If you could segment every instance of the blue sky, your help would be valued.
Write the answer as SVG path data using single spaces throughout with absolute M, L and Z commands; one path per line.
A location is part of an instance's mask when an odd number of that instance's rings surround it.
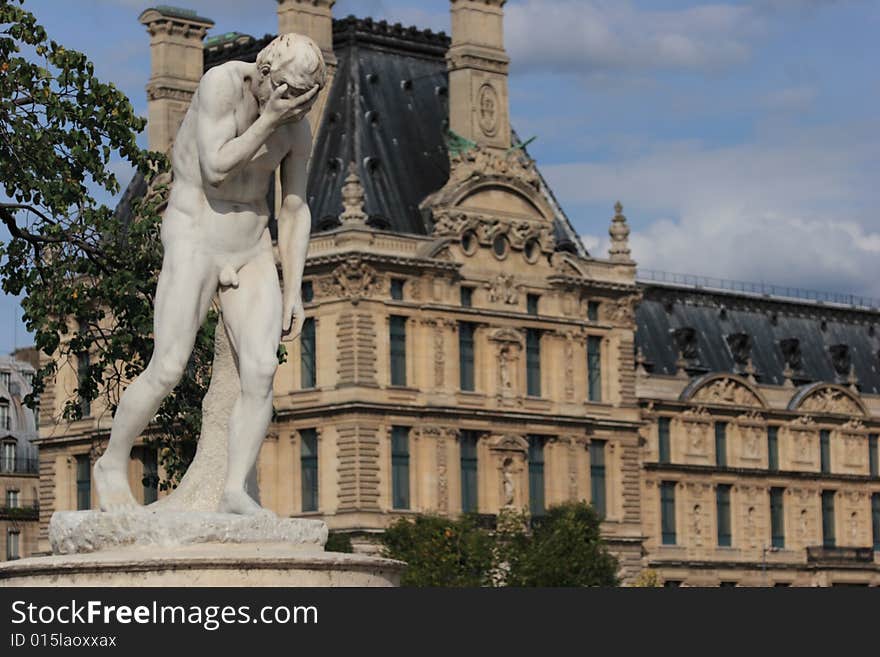
M 875 73 L 880 56 L 880 3 L 873 0 L 772 0 L 699 2 L 682 0 L 507 0 L 505 23 L 506 46 L 511 57 L 511 120 L 522 137 L 538 137 L 529 149 L 593 255 L 604 256 L 613 203 L 620 198 L 633 229 L 632 250 L 641 267 L 860 294 L 880 298 L 880 179 L 880 79 Z M 136 16 L 151 4 L 138 0 L 25 0 L 54 40 L 87 53 L 95 61 L 99 76 L 123 88 L 141 114 L 146 115 L 145 83 L 149 75 L 148 37 Z M 258 36 L 276 31 L 275 0 L 168 0 L 214 19 L 212 35 L 235 30 Z M 449 31 L 447 0 L 338 0 L 333 14 L 364 16 Z M 0 353 L 27 343 L 15 299 L 0 299 Z

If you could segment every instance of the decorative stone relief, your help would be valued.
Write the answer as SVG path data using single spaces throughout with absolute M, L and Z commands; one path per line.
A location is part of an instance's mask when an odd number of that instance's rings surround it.
M 760 446 L 765 435 L 766 429 L 763 418 L 759 413 L 753 411 L 748 413 L 741 415 L 736 419 L 736 426 L 740 434 L 741 456 L 744 460 L 758 461 L 760 457 Z
M 867 440 L 867 434 L 863 423 L 859 419 L 854 418 L 839 428 L 839 435 L 843 442 L 844 450 L 844 465 L 856 468 L 862 467 L 865 463 L 865 459 Z
M 420 440 L 431 440 L 435 443 L 437 471 L 437 509 L 439 513 L 444 514 L 448 513 L 449 507 L 448 461 L 447 456 L 449 441 L 457 438 L 459 434 L 457 428 L 445 426 L 424 426 L 418 428 L 414 435 Z
M 634 294 L 621 297 L 613 302 L 602 304 L 606 321 L 618 325 L 632 325 L 635 320 L 635 310 L 642 297 L 640 294 Z
M 705 408 L 701 407 L 694 409 L 690 409 L 681 414 L 680 416 L 684 426 L 684 434 L 686 437 L 686 450 L 689 455 L 700 456 L 707 456 L 708 452 L 709 436 L 711 428 L 711 416 Z
M 387 277 L 381 274 L 357 257 L 351 257 L 341 264 L 328 276 L 322 276 L 317 279 L 317 285 L 321 296 L 348 298 L 354 300 L 370 296 L 383 296 L 388 294 L 389 284 Z
M 861 416 L 863 412 L 857 403 L 847 394 L 838 388 L 829 386 L 819 388 L 809 394 L 800 404 L 799 409 L 807 412 L 821 414 L 829 413 Z
M 788 427 L 792 437 L 794 450 L 792 456 L 794 461 L 803 464 L 812 464 L 814 460 L 814 456 L 812 446 L 815 441 L 818 430 L 814 421 L 810 416 L 801 416 L 790 422 Z
M 513 275 L 507 274 L 499 274 L 494 281 L 485 283 L 484 286 L 488 291 L 489 301 L 493 303 L 517 304 L 519 300 L 519 296 L 523 286 L 515 283 Z
M 479 125 L 483 133 L 488 137 L 492 137 L 497 133 L 498 127 L 498 110 L 499 100 L 498 93 L 490 83 L 484 83 L 479 90 L 478 99 Z
M 577 482 L 578 462 L 577 464 L 578 445 L 578 441 L 575 436 L 569 437 L 567 454 L 568 462 L 568 499 L 574 501 L 578 498 Z
M 511 248 L 515 250 L 523 250 L 531 241 L 536 241 L 541 250 L 547 253 L 552 253 L 555 243 L 551 228 L 545 221 L 501 218 L 471 211 L 442 209 L 434 212 L 434 225 L 432 233 L 435 236 L 452 236 L 461 237 L 469 232 L 481 245 L 489 247 L 497 236 L 502 235 L 506 237 Z
M 724 377 L 712 381 L 695 392 L 692 399 L 700 403 L 717 404 L 728 404 L 742 406 L 764 407 L 760 399 L 747 387 L 735 379 Z
M 572 401 L 574 398 L 574 335 L 570 332 L 566 332 L 565 337 L 564 351 L 565 367 L 565 384 L 564 393 L 567 401 Z

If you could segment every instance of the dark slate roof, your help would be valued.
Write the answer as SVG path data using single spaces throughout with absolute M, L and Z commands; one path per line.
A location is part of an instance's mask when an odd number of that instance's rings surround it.
M 329 230 L 338 225 L 337 217 L 342 210 L 341 189 L 353 160 L 365 191 L 365 210 L 373 226 L 403 233 L 428 234 L 432 231 L 419 209 L 420 202 L 448 181 L 449 167 L 445 138 L 448 127 L 448 79 L 445 56 L 451 40 L 445 34 L 351 16 L 333 21 L 334 52 L 339 64 L 327 102 L 324 122 L 316 138 L 307 192 L 315 231 Z M 260 39 L 236 34 L 234 38 L 211 42 L 205 49 L 205 70 L 229 60 L 255 61 L 256 55 L 274 36 L 267 35 Z M 559 248 L 587 255 L 577 235 L 542 178 L 543 191 L 557 212 L 554 230 Z
M 751 342 L 750 355 L 759 383 L 783 385 L 786 363 L 780 342 L 794 338 L 798 341 L 801 366 L 793 378 L 795 385 L 819 381 L 846 383 L 851 363 L 860 391 L 870 394 L 880 394 L 880 312 L 874 310 L 717 291 L 710 291 L 640 282 L 644 297 L 636 312 L 637 331 L 636 346 L 645 358 L 647 371 L 654 374 L 674 375 L 679 354 L 674 332 L 683 328 L 693 328 L 696 339 L 696 356 L 687 369 L 691 375 L 707 372 L 741 372 L 743 368 L 735 363 L 728 336 L 739 333 L 749 335 Z M 843 363 L 840 356 L 840 345 L 845 345 Z

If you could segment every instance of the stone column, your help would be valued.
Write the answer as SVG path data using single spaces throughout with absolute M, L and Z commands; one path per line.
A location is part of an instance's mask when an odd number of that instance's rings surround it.
M 511 144 L 509 113 L 508 76 L 509 59 L 503 46 L 503 6 L 507 0 L 451 0 L 452 43 L 446 57 L 449 74 L 450 129 L 460 136 L 484 146 L 501 151 L 508 149 Z
M 151 76 L 146 87 L 148 99 L 148 141 L 150 150 L 167 152 L 171 146 L 203 73 L 203 40 L 207 32 L 215 23 L 210 19 L 198 16 L 195 12 L 162 6 L 145 10 L 139 17 L 139 22 L 145 25 L 150 36 L 151 54 Z

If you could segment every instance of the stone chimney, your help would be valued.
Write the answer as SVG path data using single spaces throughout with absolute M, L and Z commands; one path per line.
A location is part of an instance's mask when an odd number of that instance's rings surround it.
M 509 59 L 503 46 L 503 6 L 507 0 L 451 0 L 452 42 L 446 58 L 449 72 L 449 108 L 450 129 L 455 133 L 484 147 L 505 151 L 511 147 L 511 133 L 509 115 L 508 75 Z
M 148 145 L 151 150 L 168 152 L 203 73 L 203 40 L 207 32 L 214 24 L 212 20 L 199 16 L 193 11 L 164 6 L 145 10 L 138 19 L 145 26 L 150 35 L 151 57 L 151 76 L 146 88 L 148 99 Z

